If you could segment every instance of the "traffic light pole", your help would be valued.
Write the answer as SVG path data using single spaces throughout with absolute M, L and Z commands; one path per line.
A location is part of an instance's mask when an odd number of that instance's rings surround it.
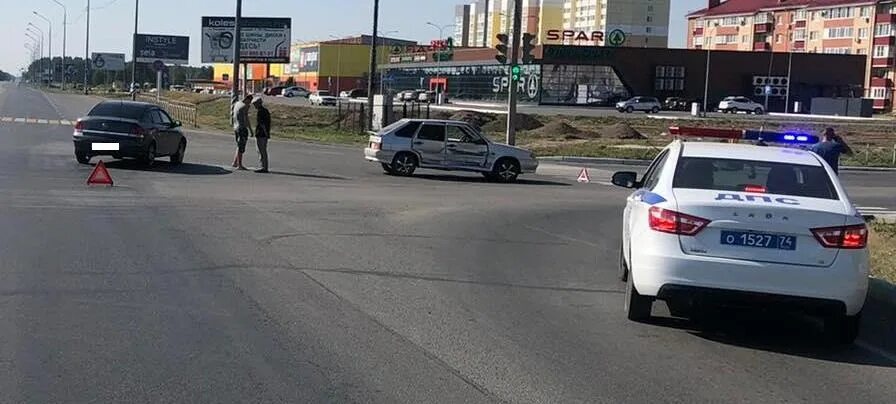
M 511 40 L 510 59 L 509 63 L 510 69 L 508 69 L 508 110 L 506 140 L 507 145 L 515 145 L 516 129 L 515 124 L 516 120 L 519 82 L 515 80 L 512 71 L 519 61 L 519 57 L 521 41 L 520 37 L 521 33 L 522 9 L 522 0 L 514 0 L 513 30 L 510 34 L 512 35 Z

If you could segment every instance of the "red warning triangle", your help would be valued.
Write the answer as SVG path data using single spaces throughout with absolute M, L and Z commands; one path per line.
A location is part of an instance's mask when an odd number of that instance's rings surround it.
M 96 165 L 94 169 L 91 173 L 87 180 L 87 185 L 106 185 L 113 186 L 113 181 L 102 159 Z
M 590 183 L 590 177 L 588 173 L 587 168 L 582 168 L 582 169 L 578 176 L 577 181 L 580 183 Z

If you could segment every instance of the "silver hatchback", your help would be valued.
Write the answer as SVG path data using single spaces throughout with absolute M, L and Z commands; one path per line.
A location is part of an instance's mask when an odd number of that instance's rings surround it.
M 480 172 L 488 179 L 501 182 L 513 182 L 522 173 L 534 173 L 539 165 L 534 153 L 521 148 L 492 142 L 471 125 L 461 121 L 418 119 L 403 119 L 370 136 L 368 146 L 364 151 L 365 158 L 370 161 L 380 163 L 387 174 L 402 176 L 411 176 L 417 168 L 456 171 Z

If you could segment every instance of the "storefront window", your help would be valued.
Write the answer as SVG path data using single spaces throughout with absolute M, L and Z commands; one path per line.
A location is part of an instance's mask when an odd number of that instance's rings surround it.
M 627 99 L 630 95 L 613 69 L 608 66 L 582 65 L 543 65 L 542 77 L 541 104 L 571 104 L 575 105 L 608 104 L 621 99 Z
M 438 78 L 445 80 L 446 92 L 450 100 L 464 100 L 494 102 L 506 102 L 508 91 L 508 67 L 501 65 L 474 66 L 424 67 L 419 68 L 393 69 L 385 72 L 387 89 L 394 94 L 402 91 L 415 89 L 434 90 L 431 85 L 432 80 Z M 521 79 L 517 86 L 520 102 L 527 103 L 538 103 L 541 89 L 540 65 L 523 65 Z

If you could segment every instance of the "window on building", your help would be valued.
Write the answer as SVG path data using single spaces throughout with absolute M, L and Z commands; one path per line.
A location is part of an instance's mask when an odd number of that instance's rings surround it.
M 686 71 L 684 66 L 674 66 L 662 65 L 655 68 L 655 90 L 660 91 L 680 91 L 684 89 L 685 75 Z
M 821 11 L 822 15 L 825 19 L 839 19 L 852 18 L 854 15 L 854 7 L 837 7 Z
M 876 99 L 885 99 L 887 95 L 887 90 L 886 88 L 878 87 L 872 87 L 871 90 L 871 98 Z
M 807 14 L 806 10 L 802 9 L 801 10 L 797 10 L 795 14 L 795 20 L 806 20 L 806 16 Z
M 867 48 L 860 48 L 857 50 L 857 54 L 862 55 L 866 55 L 867 53 Z
M 721 24 L 719 25 L 726 26 L 735 26 L 740 25 L 741 17 L 726 17 L 721 20 Z
M 782 42 L 782 36 L 781 34 L 777 34 L 776 37 L 776 42 L 777 44 L 781 44 Z
M 743 43 L 747 43 L 748 39 L 748 36 L 747 35 L 743 35 L 741 38 L 741 42 Z
M 768 13 L 759 13 L 761 14 L 757 14 L 754 18 L 754 23 L 759 24 L 764 24 L 772 21 L 769 21 L 772 19 Z
M 798 29 L 793 32 L 793 39 L 796 40 L 805 40 L 806 36 L 806 32 L 805 29 Z
M 867 38 L 869 33 L 869 32 L 868 28 L 860 28 L 859 30 L 858 28 L 858 33 L 857 37 L 863 39 Z
M 891 50 L 890 46 L 886 45 L 875 45 L 874 48 L 874 54 L 873 52 L 874 57 L 879 58 L 887 58 L 891 56 Z
M 825 38 L 833 39 L 834 38 L 851 38 L 853 35 L 853 27 L 836 27 L 834 28 L 827 28 L 825 32 Z
M 823 53 L 830 54 L 850 54 L 850 48 L 846 48 L 843 47 L 839 48 L 825 48 L 823 49 Z
M 817 40 L 818 38 L 818 32 L 816 31 L 811 31 L 809 34 L 809 40 Z
M 695 22 L 695 27 L 698 28 L 703 28 L 705 23 L 706 22 L 702 19 L 697 19 Z
M 872 7 L 861 7 L 860 10 L 860 16 L 863 17 L 869 17 L 871 14 Z
M 876 24 L 875 27 L 875 36 L 889 36 L 891 35 L 893 31 L 892 24 L 888 23 L 882 23 L 880 24 Z

